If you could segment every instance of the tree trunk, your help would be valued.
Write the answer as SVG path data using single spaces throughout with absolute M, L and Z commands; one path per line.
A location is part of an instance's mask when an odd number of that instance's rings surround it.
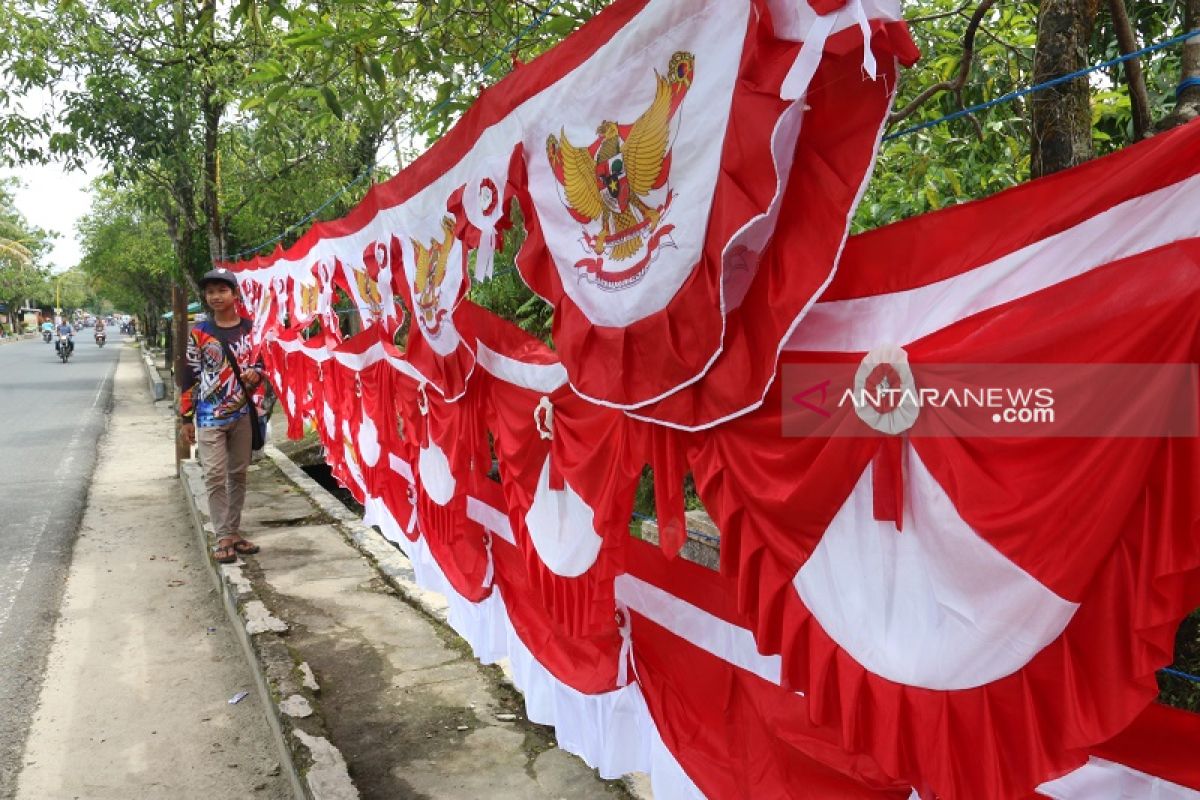
M 176 389 L 175 394 L 177 403 L 181 401 L 180 387 L 186 367 L 186 348 L 188 339 L 187 292 L 182 286 L 176 285 L 173 290 L 172 304 L 173 308 L 173 370 Z M 176 413 L 175 438 L 176 446 L 175 450 L 176 474 L 180 475 L 180 462 L 191 458 L 191 446 L 181 436 L 181 419 Z
M 375 165 L 377 151 L 383 141 L 384 133 L 381 122 L 376 120 L 370 121 L 363 120 L 352 153 L 353 153 L 349 176 L 351 180 L 356 179 L 363 173 Z
M 1200 115 L 1200 83 L 1189 86 L 1177 92 L 1175 109 L 1156 126 L 1156 130 L 1165 130 L 1188 122 Z M 1180 84 L 1190 81 L 1200 82 L 1200 37 L 1186 41 L 1182 48 Z M 1187 0 L 1184 4 L 1184 30 L 1189 31 L 1200 28 L 1200 0 Z
M 1092 125 L 1088 79 L 1081 77 L 1058 86 L 1040 91 L 1031 96 L 1031 167 L 1034 178 L 1085 162 L 1092 157 Z M 1040 4 L 1033 82 L 1040 83 L 1080 69 L 1088 64 L 1088 47 L 1096 14 L 1097 0 L 1042 0 Z
M 213 96 L 212 86 L 206 86 L 202 100 L 205 129 L 204 134 L 204 179 L 203 208 L 207 221 L 207 230 L 210 260 L 214 265 L 226 260 L 226 246 L 219 199 L 220 169 L 218 146 L 218 130 L 222 109 Z
M 219 124 L 223 111 L 223 104 L 218 101 L 216 87 L 211 76 L 214 69 L 213 60 L 215 52 L 215 12 L 216 0 L 204 0 L 200 23 L 205 26 L 201 36 L 202 46 L 201 62 L 206 65 L 208 71 L 201 90 L 201 111 L 204 125 L 203 148 L 204 176 L 203 209 L 206 217 L 210 260 L 213 265 L 226 260 L 226 245 L 219 200 L 220 178 L 220 167 L 218 143 Z

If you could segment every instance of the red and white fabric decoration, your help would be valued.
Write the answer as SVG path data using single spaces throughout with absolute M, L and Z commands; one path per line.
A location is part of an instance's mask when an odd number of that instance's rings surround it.
M 549 109 L 525 132 L 521 199 L 529 236 L 516 261 L 527 284 L 555 306 L 555 341 L 575 392 L 600 404 L 639 411 L 640 416 L 684 428 L 703 428 L 757 406 L 770 381 L 779 345 L 829 278 L 871 165 L 894 87 L 897 56 L 913 56 L 906 32 L 896 29 L 842 31 L 835 46 L 824 34 L 800 46 L 772 27 L 768 5 L 711 1 L 680 10 L 678 4 L 652 3 L 572 72 L 536 99 Z M 595 371 L 588 366 L 599 361 L 622 363 L 622 370 Z M 875 65 L 874 47 L 880 51 L 879 72 L 863 73 L 863 62 Z M 793 36 L 804 28 L 800 21 L 787 19 Z M 594 88 L 597 73 L 605 75 L 600 95 Z M 632 70 L 629 64 L 648 62 L 654 69 Z M 820 197 L 820 214 L 812 215 L 813 197 Z M 779 3 L 779 12 L 808 4 Z M 803 76 L 781 70 L 795 64 Z
M 916 56 L 891 0 L 619 0 L 561 45 L 488 90 L 440 142 L 340 220 L 318 224 L 292 247 L 234 267 L 292 437 L 314 425 L 335 475 L 365 505 L 366 518 L 410 557 L 419 582 L 448 596 L 451 622 L 485 662 L 509 658 L 532 720 L 557 725 L 558 741 L 610 777 L 647 770 L 659 798 L 743 797 L 968 800 L 1119 797 L 1200 798 L 1194 759 L 1198 717 L 1152 706 L 1178 621 L 1200 602 L 1200 407 L 1195 398 L 1200 342 L 1200 124 L 1189 125 L 1081 167 L 981 200 L 847 239 L 847 226 L 873 161 L 900 63 Z M 523 280 L 555 308 L 554 350 L 469 301 L 470 281 L 489 277 L 515 201 L 529 233 L 515 262 Z M 1058 418 L 1039 436 L 1011 421 L 928 402 L 928 393 L 964 388 L 969 367 L 993 380 L 1037 377 L 1051 388 Z M 688 473 L 720 533 L 720 572 L 678 558 L 688 538 L 682 486 Z M 646 467 L 652 468 L 660 548 L 631 536 L 631 517 Z M 343 342 L 337 303 L 353 306 L 363 325 Z M 1156 404 L 1179 427 L 1157 430 Z
M 318 224 L 289 250 L 249 265 L 269 278 L 286 275 L 301 322 L 312 311 L 330 327 L 335 278 L 368 325 L 392 313 L 381 274 L 386 260 L 414 321 L 410 359 L 441 395 L 459 397 L 471 372 L 470 332 L 459 332 L 454 313 L 468 286 L 467 265 L 474 258 L 477 279 L 488 276 L 511 199 L 521 202 L 528 234 L 517 260 L 523 278 L 556 309 L 555 339 L 573 390 L 596 403 L 624 409 L 640 408 L 643 417 L 686 429 L 706 427 L 757 406 L 771 380 L 779 347 L 832 274 L 854 207 L 864 187 L 895 86 L 896 63 L 917 57 L 892 0 L 807 3 L 801 0 L 700 0 L 683 6 L 673 0 L 620 0 L 554 50 L 486 92 L 446 137 L 396 177 L 378 186 L 343 220 Z M 596 371 L 587 365 L 616 359 L 623 369 Z
M 784 655 L 785 684 L 808 692 L 813 721 L 843 729 L 846 743 L 928 793 L 949 797 L 1006 797 L 1083 761 L 1088 748 L 1122 730 L 1157 693 L 1153 672 L 1170 660 L 1175 624 L 1200 601 L 1194 578 L 1200 559 L 1193 488 L 1200 453 L 1192 436 L 1122 434 L 1119 405 L 1106 432 L 1073 438 L 1024 436 L 1011 428 L 960 436 L 937 428 L 950 412 L 924 406 L 915 425 L 898 435 L 796 441 L 794 458 L 773 459 L 789 476 L 782 495 L 765 490 L 761 471 L 731 470 L 727 462 L 746 445 L 713 443 L 696 483 L 719 475 L 743 484 L 741 496 L 727 499 L 754 532 L 738 547 L 745 606 L 754 605 L 760 646 Z M 1094 396 L 1105 365 L 1155 364 L 1163 371 L 1200 362 L 1200 318 L 1195 311 L 1200 282 L 1200 223 L 1190 211 L 1200 200 L 1200 127 L 1190 126 L 1147 144 L 996 196 L 872 232 L 849 242 L 835 281 L 789 342 L 783 363 L 856 362 L 882 346 L 903 348 L 917 386 L 923 385 L 923 364 L 1046 364 Z M 804 486 L 807 513 L 798 520 L 791 501 Z M 839 409 L 823 425 L 833 432 L 853 410 Z M 972 741 L 972 758 L 950 756 L 961 741 Z M 791 575 L 789 591 L 778 591 L 774 569 Z M 1183 412 L 1194 428 L 1195 406 Z M 1009 744 L 1023 741 L 1019 757 Z

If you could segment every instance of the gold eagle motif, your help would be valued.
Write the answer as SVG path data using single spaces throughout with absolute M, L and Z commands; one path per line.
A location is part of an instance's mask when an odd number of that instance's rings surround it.
M 412 239 L 416 263 L 414 287 L 416 297 L 415 302 L 417 309 L 427 328 L 432 332 L 440 328 L 439 308 L 440 304 L 440 289 L 445 277 L 454 240 L 454 223 L 452 218 L 444 217 L 442 221 L 443 237 L 442 241 L 435 241 L 426 246 Z
M 311 285 L 300 283 L 299 287 L 300 291 L 300 313 L 305 319 L 315 315 L 318 307 L 318 302 L 319 288 L 315 283 Z
M 382 297 L 376 281 L 372 279 L 365 270 L 353 269 L 354 275 L 359 294 L 368 305 L 372 318 L 377 319 L 382 315 Z
M 598 139 L 590 147 L 579 147 L 569 141 L 563 127 L 558 137 L 551 134 L 547 141 L 547 155 L 556 177 L 565 189 L 565 201 L 577 219 L 588 222 L 601 221 L 601 230 L 589 243 L 596 254 L 601 255 L 608 249 L 615 260 L 629 259 L 640 250 L 644 241 L 657 227 L 662 212 L 646 203 L 647 194 L 665 184 L 668 175 L 671 132 L 670 123 L 694 78 L 694 55 L 677 51 L 671 58 L 666 75 L 655 73 L 655 95 L 650 105 L 631 126 L 623 126 L 612 120 L 603 120 L 597 128 Z

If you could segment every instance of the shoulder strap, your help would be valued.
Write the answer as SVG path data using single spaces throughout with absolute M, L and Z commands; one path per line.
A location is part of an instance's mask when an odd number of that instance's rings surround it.
M 230 364 L 236 379 L 241 386 L 244 392 L 249 398 L 249 393 L 244 385 L 240 368 L 236 357 L 226 341 L 217 336 L 213 337 L 220 343 L 225 355 L 226 359 Z
M 239 364 L 230 347 L 223 339 L 216 337 L 220 343 L 227 359 L 229 361 L 234 372 L 235 377 L 245 396 L 249 414 L 253 424 L 257 427 L 259 418 L 255 404 L 253 393 L 244 385 Z

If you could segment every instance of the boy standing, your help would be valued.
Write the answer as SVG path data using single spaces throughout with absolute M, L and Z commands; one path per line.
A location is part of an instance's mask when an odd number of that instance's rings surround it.
M 233 563 L 238 556 L 257 553 L 260 549 L 240 534 L 241 516 L 246 490 L 246 473 L 251 459 L 252 431 L 246 391 L 258 396 L 263 373 L 261 363 L 252 363 L 251 322 L 237 313 L 238 285 L 233 273 L 225 269 L 214 269 L 205 274 L 199 283 L 205 303 L 212 312 L 211 318 L 195 324 L 189 335 L 186 354 L 187 366 L 181 382 L 180 413 L 183 419 L 182 434 L 190 444 L 198 444 L 212 520 L 219 541 L 213 556 L 218 563 Z M 229 356 L 235 360 L 242 377 L 239 381 Z

